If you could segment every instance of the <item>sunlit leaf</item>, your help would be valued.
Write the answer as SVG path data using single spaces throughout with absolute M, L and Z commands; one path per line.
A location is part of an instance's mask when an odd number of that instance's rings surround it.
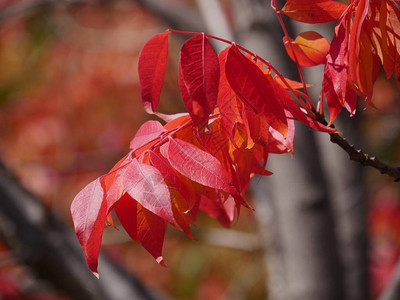
M 135 158 L 129 165 L 123 175 L 123 186 L 125 191 L 145 208 L 170 223 L 174 223 L 174 219 L 171 204 L 170 196 L 168 188 L 160 171 L 152 166 L 140 162 Z
M 283 39 L 286 50 L 289 56 L 292 60 L 296 62 L 296 58 L 300 66 L 306 67 L 310 67 L 326 63 L 326 56 L 329 50 L 330 44 L 323 36 L 318 33 L 314 31 L 307 31 L 299 34 L 294 41 L 289 38 L 285 37 Z
M 306 23 L 324 23 L 332 21 L 338 19 L 347 7 L 348 6 L 339 2 L 328 0 L 318 0 L 314 1 L 308 0 L 303 1 L 301 0 L 288 0 L 284 6 L 281 11 L 286 15 L 294 20 Z
M 282 107 L 275 97 L 273 89 L 264 73 L 252 62 L 242 54 L 240 52 L 236 46 L 232 46 L 229 50 L 226 61 L 226 76 L 230 85 L 237 95 L 247 108 L 251 112 L 263 119 L 271 126 L 286 136 L 287 128 L 286 116 Z
M 71 205 L 71 213 L 74 224 L 76 234 L 84 252 L 87 264 L 92 272 L 98 277 L 97 269 L 98 263 L 98 257 L 107 214 L 107 205 L 104 199 L 104 193 L 99 179 L 96 179 L 89 184 L 82 190 L 77 195 L 74 199 Z
M 191 144 L 179 139 L 171 139 L 168 143 L 168 148 L 162 153 L 169 161 L 172 166 L 179 172 L 193 181 L 209 187 L 223 190 L 229 193 L 235 193 L 235 190 L 232 185 L 232 179 L 229 173 L 225 170 L 217 159 L 209 153 L 202 150 Z
M 135 136 L 130 143 L 130 149 L 136 150 L 136 149 L 141 147 L 157 138 L 161 133 L 165 131 L 164 127 L 157 121 L 150 120 L 146 122 L 145 122 L 137 131 Z
M 163 85 L 164 77 L 168 54 L 168 41 L 169 31 L 156 35 L 145 44 L 140 54 L 138 64 L 138 71 L 140 80 L 140 84 L 142 100 L 145 110 L 149 113 L 153 113 L 156 109 L 159 103 L 161 90 Z
M 181 50 L 179 65 L 179 84 L 183 101 L 196 126 L 202 126 L 206 124 L 209 115 L 214 108 L 217 101 L 218 87 L 220 73 L 218 59 L 214 50 L 204 34 L 199 34 L 186 41 Z

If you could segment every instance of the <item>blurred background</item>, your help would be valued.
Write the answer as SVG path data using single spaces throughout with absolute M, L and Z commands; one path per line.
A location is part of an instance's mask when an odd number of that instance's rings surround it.
M 194 230 L 195 241 L 190 240 L 180 231 L 168 230 L 163 251 L 168 268 L 160 267 L 146 251 L 129 239 L 122 229 L 106 228 L 102 250 L 108 260 L 99 264 L 100 282 L 84 266 L 83 255 L 73 234 L 69 207 L 74 196 L 89 182 L 108 171 L 129 149 L 129 143 L 139 126 L 149 118 L 141 104 L 137 66 L 140 49 L 149 38 L 170 28 L 192 31 L 204 31 L 239 42 L 270 60 L 287 78 L 296 79 L 295 69 L 281 46 L 281 30 L 267 1 L 221 0 L 100 1 L 0 0 L 0 158 L 2 166 L 0 176 L 0 299 L 314 299 L 377 299 L 393 277 L 400 253 L 400 190 L 398 184 L 372 170 L 361 168 L 322 136 L 302 127 L 298 130 L 295 157 L 273 158 L 267 168 L 275 173 L 270 179 L 256 179 L 247 198 L 254 203 L 255 213 L 244 209 L 232 229 L 226 229 L 207 216 L 201 214 Z M 395 165 L 399 162 L 399 91 L 396 84 L 381 77 L 376 81 L 373 101 L 378 109 L 360 107 L 361 116 L 351 120 L 344 112 L 338 128 L 357 145 L 386 162 Z M 168 67 L 159 111 L 170 113 L 183 111 L 177 81 L 178 52 L 183 42 L 182 37 L 172 35 Z M 308 81 L 315 84 L 313 90 L 318 96 L 321 68 L 307 72 Z M 334 24 L 316 28 L 331 38 Z M 302 25 L 287 22 L 292 33 L 303 31 Z

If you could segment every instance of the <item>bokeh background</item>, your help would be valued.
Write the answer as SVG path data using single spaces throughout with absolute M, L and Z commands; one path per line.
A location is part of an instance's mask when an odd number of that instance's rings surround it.
M 70 1 L 0 0 L 0 157 L 3 164 L 14 173 L 19 182 L 39 199 L 47 209 L 59 217 L 72 228 L 69 208 L 73 198 L 85 185 L 111 168 L 129 149 L 129 143 L 139 126 L 151 117 L 145 113 L 141 103 L 137 64 L 140 49 L 149 38 L 176 23 L 179 28 L 186 20 L 174 20 L 157 10 L 157 4 L 146 5 L 146 1 Z M 107 228 L 103 240 L 103 250 L 115 264 L 120 265 L 149 288 L 170 299 L 267 299 L 268 273 L 264 265 L 264 256 L 269 250 L 260 237 L 260 227 L 253 212 L 243 209 L 240 217 L 231 230 L 225 229 L 205 215 L 200 215 L 197 226 L 193 228 L 195 240 L 189 240 L 183 233 L 170 229 L 166 235 L 164 255 L 168 268 L 160 267 L 146 251 L 129 239 L 122 229 Z M 369 262 L 370 293 L 374 299 L 382 292 L 394 271 L 400 254 L 400 190 L 398 184 L 372 170 L 366 170 L 367 193 L 364 200 L 369 206 L 367 227 L 369 239 Z M 374 99 L 378 109 L 361 110 L 361 135 L 363 147 L 389 163 L 396 164 L 399 160 L 399 91 L 395 83 L 381 78 L 376 81 Z M 19 261 L 10 248 L 0 242 L 0 299 L 70 299 L 66 293 L 43 279 Z M 184 40 L 178 36 L 173 36 L 170 45 L 170 59 L 159 111 L 170 113 L 183 111 L 177 83 L 178 52 Z M 158 3 L 179 9 L 183 7 L 204 20 L 204 12 L 195 1 L 168 0 Z M 236 21 L 231 1 L 217 1 L 229 26 L 234 27 Z

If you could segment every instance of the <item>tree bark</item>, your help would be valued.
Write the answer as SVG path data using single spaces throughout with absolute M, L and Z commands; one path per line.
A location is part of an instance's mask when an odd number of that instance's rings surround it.
M 329 135 L 321 133 L 316 133 L 316 141 L 321 154 L 322 169 L 325 175 L 333 212 L 338 245 L 338 250 L 342 264 L 345 295 L 345 299 L 352 300 L 369 300 L 368 256 L 368 246 L 366 228 L 367 209 L 364 173 L 364 167 L 359 163 L 351 161 L 348 154 L 330 141 Z M 335 125 L 351 143 L 358 148 L 360 145 L 359 114 L 350 119 L 348 112 L 344 111 L 335 121 Z M 318 99 L 321 86 L 323 67 L 306 69 L 305 74 L 307 81 L 315 85 L 310 91 L 311 99 Z M 329 40 L 333 37 L 334 29 L 333 24 L 321 24 L 316 28 L 311 25 L 303 23 L 297 26 L 299 31 L 316 30 Z

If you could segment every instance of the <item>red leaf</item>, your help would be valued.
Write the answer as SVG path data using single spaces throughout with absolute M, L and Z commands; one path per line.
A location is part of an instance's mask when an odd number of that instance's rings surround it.
M 170 185 L 177 189 L 177 190 L 187 201 L 187 206 L 186 210 L 190 210 L 194 205 L 194 197 L 195 199 L 194 191 L 190 184 L 185 182 L 181 175 L 176 172 L 174 168 L 170 165 L 169 161 L 163 156 L 158 154 L 151 150 L 149 153 L 151 163 L 154 167 L 158 169 L 165 179 L 169 181 Z
M 229 197 L 223 202 L 217 194 L 215 199 L 211 199 L 205 196 L 202 196 L 199 205 L 199 209 L 207 213 L 211 217 L 219 221 L 225 227 L 229 228 L 234 218 L 236 205 L 235 201 L 233 197 Z
M 226 57 L 231 46 L 229 46 L 220 53 L 218 57 L 220 66 L 221 74 L 219 83 L 218 100 L 217 98 L 218 107 L 221 117 L 222 123 L 221 123 L 231 137 L 233 137 L 234 133 L 235 124 L 240 123 L 244 123 L 241 117 L 242 105 L 236 94 L 232 89 L 226 77 L 225 70 Z
M 323 23 L 332 21 L 338 19 L 347 7 L 348 6 L 339 2 L 327 0 L 315 0 L 317 1 L 309 0 L 288 0 L 284 6 L 281 11 L 283 13 L 294 20 L 306 23 Z
M 150 120 L 146 122 L 145 122 L 137 131 L 135 136 L 130 143 L 130 149 L 136 150 L 137 149 L 156 139 L 161 133 L 165 132 L 165 130 L 163 126 L 157 121 Z
M 179 65 L 179 84 L 183 101 L 187 109 L 195 124 L 199 127 L 205 125 L 209 115 L 214 108 L 217 101 L 218 87 L 220 73 L 218 59 L 214 50 L 204 34 L 199 34 L 186 41 L 181 50 Z
M 338 90 L 334 90 L 338 88 L 338 86 L 334 86 L 332 76 L 328 68 L 326 64 L 322 85 L 322 88 L 328 108 L 330 116 L 330 120 L 329 121 L 328 126 L 332 124 L 339 114 L 343 106 L 338 95 Z M 346 83 L 345 90 L 347 85 Z
M 319 122 L 308 117 L 305 112 L 303 112 L 293 99 L 283 87 L 280 83 L 275 83 L 274 86 L 275 92 L 280 102 L 286 111 L 290 113 L 288 119 L 294 118 L 294 119 L 299 121 L 305 124 L 311 128 L 318 131 L 324 132 L 328 132 L 333 133 L 338 131 L 334 129 L 326 126 L 325 126 Z M 293 132 L 291 132 L 292 138 L 294 138 L 294 126 L 293 128 Z M 292 148 L 293 151 L 293 144 L 291 144 Z
M 170 121 L 166 124 L 164 126 L 165 129 L 168 130 L 174 129 L 184 125 L 185 124 L 189 123 L 189 121 L 191 121 L 190 115 L 186 113 Z
M 151 212 L 143 207 L 135 200 L 126 193 L 122 197 L 116 204 L 114 208 L 117 215 L 122 225 L 132 239 L 141 244 L 156 260 L 161 265 L 165 266 L 162 254 L 162 250 L 166 226 L 166 222 L 161 218 Z
M 181 229 L 192 239 L 194 239 L 194 238 L 191 232 L 190 225 L 192 223 L 194 223 L 191 218 L 189 212 L 190 212 L 188 209 L 187 202 L 180 193 L 173 189 L 171 189 L 171 199 L 173 206 L 172 206 L 174 214 L 175 219 L 178 225 L 174 225 L 176 228 Z
M 236 192 L 232 185 L 232 180 L 231 176 L 222 166 L 218 159 L 206 152 L 191 144 L 179 139 L 171 139 L 167 144 L 168 148 L 161 148 L 163 156 L 167 158 L 172 166 L 180 173 L 193 181 L 212 188 L 220 189 L 228 193 L 233 194 Z
M 285 78 L 286 83 L 293 89 L 302 89 L 303 87 L 303 83 L 301 82 L 296 81 Z M 291 90 L 287 86 L 278 75 L 276 75 L 272 78 L 274 78 L 275 82 L 282 86 L 284 88 L 288 90 Z M 306 86 L 307 88 L 313 86 L 310 84 L 306 84 Z
M 347 108 L 352 115 L 355 113 L 357 97 L 356 94 L 351 87 L 348 80 L 348 74 L 347 61 L 349 53 L 348 52 L 348 38 L 345 27 L 341 24 L 337 29 L 337 33 L 332 40 L 329 52 L 327 56 L 327 61 L 324 72 L 322 87 L 330 114 L 329 126 L 334 121 L 343 106 Z
M 234 158 L 234 161 L 237 166 L 237 170 L 236 175 L 234 178 L 239 181 L 240 190 L 240 194 L 244 194 L 247 190 L 250 184 L 250 180 L 254 174 L 258 174 L 263 176 L 267 176 L 273 174 L 264 168 L 267 162 L 268 153 L 263 158 L 259 158 L 255 155 L 257 151 L 257 147 L 259 147 L 264 150 L 269 151 L 263 147 L 261 147 L 256 145 L 255 147 L 250 150 L 248 149 L 235 149 L 232 154 Z M 264 159 L 263 166 L 261 164 L 262 159 Z
M 108 207 L 105 200 L 104 202 L 104 192 L 99 179 L 96 179 L 79 192 L 71 204 L 71 212 L 76 234 L 84 252 L 87 264 L 96 277 L 100 277 L 97 272 L 98 259 L 101 243 L 101 239 L 103 234 Z
M 140 162 L 135 158 L 128 166 L 125 172 L 124 172 L 122 180 L 124 189 L 127 193 L 144 207 L 158 216 L 171 223 L 175 222 L 173 215 L 169 190 L 160 171 L 152 166 Z
M 267 78 L 259 68 L 251 61 L 242 54 L 240 52 L 236 46 L 232 46 L 229 50 L 226 63 L 226 76 L 231 87 L 243 102 L 248 109 L 263 119 L 270 125 L 285 136 L 287 132 L 288 128 L 284 111 L 282 107 L 275 97 L 273 89 Z
M 146 112 L 153 113 L 159 104 L 160 96 L 163 83 L 168 54 L 168 40 L 169 30 L 167 32 L 155 35 L 145 44 L 139 56 L 138 66 L 138 70 L 140 81 L 142 100 Z
M 318 33 L 314 31 L 307 31 L 299 34 L 294 41 L 286 37 L 283 38 L 284 44 L 287 52 L 291 59 L 296 62 L 295 55 L 300 66 L 306 67 L 310 67 L 326 63 L 326 56 L 329 50 L 330 44 L 323 36 Z
M 291 118 L 288 119 L 288 133 L 286 138 L 282 138 L 284 137 L 278 132 L 271 127 L 269 129 L 269 133 L 268 152 L 273 153 L 294 153 L 294 144 L 295 128 L 295 124 L 292 115 L 288 112 L 286 110 L 287 116 Z

